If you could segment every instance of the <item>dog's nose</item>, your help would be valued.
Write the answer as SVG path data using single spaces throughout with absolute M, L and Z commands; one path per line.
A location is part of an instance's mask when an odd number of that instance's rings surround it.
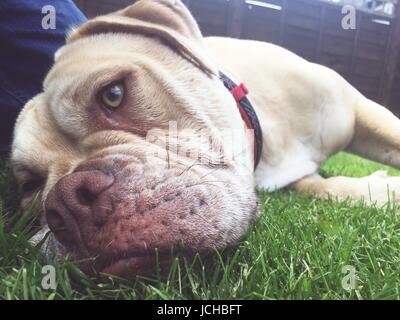
M 109 212 L 96 204 L 100 201 L 101 194 L 113 184 L 114 178 L 112 174 L 105 173 L 99 170 L 91 170 L 87 171 L 75 172 L 64 177 L 52 188 L 47 197 L 45 204 L 47 222 L 50 228 L 60 242 L 66 245 L 75 246 L 79 246 L 82 242 L 79 226 L 89 220 L 91 223 L 98 224 L 105 220 Z

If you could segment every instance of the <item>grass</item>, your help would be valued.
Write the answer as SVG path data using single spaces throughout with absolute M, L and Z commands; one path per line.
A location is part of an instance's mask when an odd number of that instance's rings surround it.
M 12 180 L 4 163 L 0 169 L 0 299 L 400 299 L 400 223 L 395 205 L 389 205 L 384 208 L 367 207 L 360 203 L 352 205 L 347 201 L 343 202 L 316 200 L 301 194 L 285 191 L 269 194 L 260 193 L 262 208 L 262 215 L 258 222 L 236 248 L 214 254 L 212 259 L 203 262 L 200 257 L 172 266 L 168 279 L 135 279 L 130 282 L 104 278 L 96 281 L 83 275 L 75 265 L 67 262 L 57 263 L 57 290 L 45 290 L 41 288 L 43 262 L 38 257 L 37 250 L 29 245 L 28 239 L 36 230 L 31 225 L 30 212 L 16 213 L 13 209 L 16 197 Z M 382 168 L 381 165 L 342 153 L 326 161 L 321 171 L 323 175 L 364 176 Z M 347 274 L 342 272 L 342 268 L 348 265 L 354 267 L 356 275 L 355 288 L 349 291 L 342 288 L 342 280 Z M 399 175 L 398 171 L 389 169 L 390 174 Z

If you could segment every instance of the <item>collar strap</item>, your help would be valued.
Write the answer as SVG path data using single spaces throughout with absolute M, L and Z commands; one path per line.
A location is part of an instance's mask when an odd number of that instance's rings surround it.
M 238 85 L 222 72 L 219 72 L 219 76 L 225 87 L 229 90 L 236 102 L 237 106 L 242 118 L 246 125 L 248 129 L 252 130 L 254 137 L 253 136 L 254 146 L 254 169 L 256 169 L 261 157 L 263 143 L 262 132 L 260 124 L 258 118 L 254 109 L 247 96 L 249 92 L 246 86 L 242 82 Z

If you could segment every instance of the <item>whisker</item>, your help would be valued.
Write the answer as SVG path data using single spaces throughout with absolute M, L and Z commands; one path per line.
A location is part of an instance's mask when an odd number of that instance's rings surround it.
M 177 175 L 180 176 L 191 169 L 195 166 L 198 165 L 199 160 L 198 159 L 190 165 L 185 168 L 180 174 Z

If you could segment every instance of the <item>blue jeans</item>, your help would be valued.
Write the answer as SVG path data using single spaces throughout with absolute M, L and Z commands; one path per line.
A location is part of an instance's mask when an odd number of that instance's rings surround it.
M 65 43 L 65 36 L 71 27 L 80 25 L 87 19 L 71 0 L 0 0 L 0 151 L 8 150 L 11 140 L 13 127 L 18 114 L 26 102 L 42 90 L 42 83 L 47 72 L 53 64 L 55 51 Z M 55 8 L 55 14 L 56 29 L 46 29 L 42 28 L 42 20 L 48 12 L 42 13 L 42 8 L 48 4 Z

